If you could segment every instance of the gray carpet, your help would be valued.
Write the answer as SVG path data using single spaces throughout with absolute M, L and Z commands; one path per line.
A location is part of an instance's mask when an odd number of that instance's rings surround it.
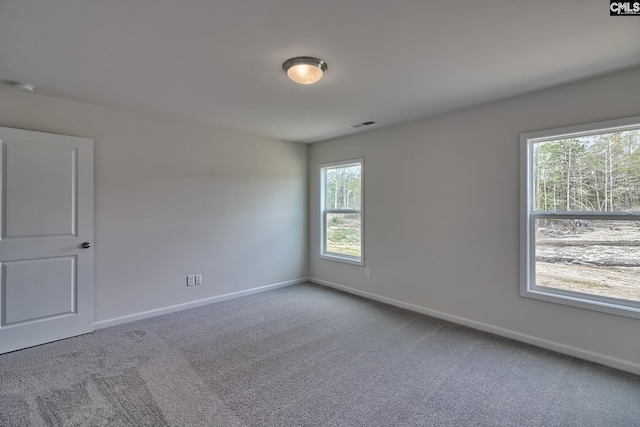
M 86 335 L 0 356 L 0 426 L 449 426 L 640 426 L 640 377 L 477 331 L 468 328 L 310 284 L 304 284 L 110 328 Z

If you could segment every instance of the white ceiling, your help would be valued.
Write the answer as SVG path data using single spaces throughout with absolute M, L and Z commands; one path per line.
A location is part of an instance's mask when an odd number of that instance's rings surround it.
M 41 94 L 182 119 L 290 141 L 312 142 L 360 131 L 350 126 L 371 119 L 385 126 L 635 66 L 640 65 L 640 17 L 610 17 L 607 0 L 113 0 L 0 0 L 0 79 L 32 83 Z M 327 61 L 329 68 L 323 79 L 310 87 L 290 82 L 280 65 L 292 56 L 317 56 Z

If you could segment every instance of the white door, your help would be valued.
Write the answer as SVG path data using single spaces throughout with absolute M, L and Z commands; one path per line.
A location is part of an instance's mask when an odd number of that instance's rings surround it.
M 0 354 L 93 331 L 93 140 L 88 139 L 6 128 L 0 127 L 0 193 Z

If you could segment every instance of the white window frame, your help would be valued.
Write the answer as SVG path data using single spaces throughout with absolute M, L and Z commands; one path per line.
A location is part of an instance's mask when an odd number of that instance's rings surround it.
M 520 134 L 521 188 L 521 222 L 520 226 L 521 236 L 521 263 L 520 296 L 628 317 L 640 319 L 640 302 L 629 300 L 537 286 L 535 282 L 535 219 L 570 219 L 581 218 L 613 220 L 617 219 L 632 220 L 640 220 L 640 212 L 541 211 L 534 211 L 533 200 L 533 145 L 537 143 L 568 138 L 628 130 L 640 129 L 640 116 L 627 118 Z
M 365 202 L 364 197 L 365 173 L 364 158 L 353 159 L 321 164 L 319 165 L 320 187 L 320 214 L 321 218 L 320 225 L 320 251 L 319 258 L 351 264 L 360 266 L 364 266 L 364 207 Z M 332 168 L 351 166 L 359 165 L 361 168 L 361 183 L 360 181 L 361 199 L 360 210 L 344 209 L 335 210 L 333 209 L 326 209 L 325 201 L 326 179 L 326 170 Z M 331 213 L 341 213 L 345 214 L 354 213 L 359 213 L 361 222 L 360 239 L 361 250 L 359 257 L 342 254 L 327 252 L 326 247 L 327 240 L 326 237 L 326 227 L 327 215 Z

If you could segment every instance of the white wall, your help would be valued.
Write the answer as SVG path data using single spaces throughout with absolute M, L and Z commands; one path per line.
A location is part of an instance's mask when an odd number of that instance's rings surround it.
M 307 277 L 307 146 L 262 138 L 155 117 L 18 92 L 3 86 L 0 90 L 0 126 L 87 137 L 95 139 L 95 321 L 100 321 L 253 288 Z M 186 274 L 203 274 L 203 286 L 186 288 Z
M 640 115 L 640 68 L 619 73 L 393 127 L 379 129 L 312 145 L 309 154 L 310 180 L 310 276 L 317 279 L 442 313 L 491 330 L 552 347 L 577 354 L 640 373 L 640 321 L 519 297 L 519 133 L 598 121 Z M 319 259 L 319 194 L 318 163 L 365 157 L 365 267 L 371 268 L 371 278 L 365 279 L 362 267 Z

